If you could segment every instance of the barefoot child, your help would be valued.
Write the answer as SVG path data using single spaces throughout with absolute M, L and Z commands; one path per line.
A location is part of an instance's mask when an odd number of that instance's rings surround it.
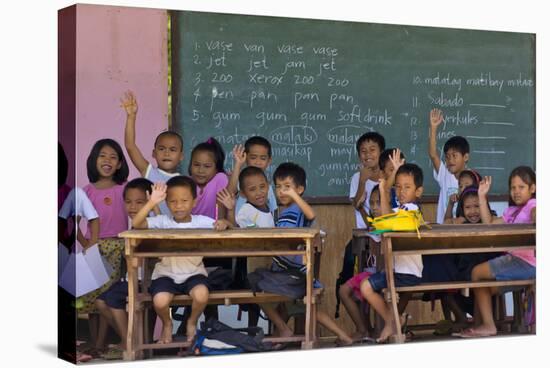
M 381 271 L 370 276 L 360 284 L 361 294 L 369 304 L 384 320 L 384 327 L 377 341 L 384 342 L 392 335 L 396 333 L 393 315 L 390 309 L 379 292 L 387 286 L 386 276 L 385 271 Z M 414 164 L 407 163 L 399 167 L 396 173 L 395 184 L 397 198 L 401 206 L 392 210 L 396 213 L 398 209 L 413 210 L 418 210 L 419 208 L 415 202 L 421 197 L 423 190 L 423 176 L 421 168 Z M 394 258 L 394 276 L 396 286 L 402 286 L 415 285 L 420 283 L 422 275 L 422 257 L 419 255 L 401 255 Z M 386 214 L 391 213 L 390 200 L 390 189 L 383 178 L 380 181 L 380 201 L 382 214 Z
M 207 273 L 204 267 L 201 256 L 191 257 L 171 257 L 163 258 L 155 265 L 152 276 L 152 281 L 149 291 L 152 295 L 154 308 L 163 323 L 162 334 L 159 343 L 170 343 L 172 339 L 172 321 L 170 315 L 170 304 L 175 294 L 189 294 L 193 300 L 191 314 L 186 325 L 187 341 L 191 341 L 195 337 L 197 320 L 207 304 L 209 293 L 207 278 Z M 201 215 L 191 215 L 192 209 L 196 202 L 196 184 L 190 177 L 178 176 L 170 179 L 166 184 L 160 183 L 155 184 L 150 198 L 145 206 L 140 209 L 132 221 L 133 227 L 137 229 L 174 229 L 197 228 L 213 228 L 220 230 L 228 228 L 229 224 L 226 220 L 215 221 L 214 219 Z M 160 215 L 153 217 L 147 217 L 154 207 L 165 200 L 172 215 Z
M 505 210 L 502 217 L 495 217 L 490 213 L 487 196 L 491 186 L 492 178 L 487 176 L 481 181 L 478 194 L 479 198 L 481 217 L 483 223 L 536 224 L 536 175 L 531 168 L 524 166 L 519 166 L 512 171 L 509 178 L 510 207 Z M 536 275 L 536 259 L 534 250 L 516 250 L 478 265 L 472 269 L 472 281 L 493 280 L 515 280 L 534 279 Z M 474 288 L 476 314 L 479 314 L 481 321 L 480 325 L 462 332 L 461 337 L 478 337 L 493 336 L 497 334 L 496 326 L 494 322 L 492 306 L 492 296 L 503 291 L 496 288 Z
M 275 223 L 276 227 L 308 227 L 315 218 L 315 213 L 311 206 L 306 202 L 301 197 L 305 190 L 306 186 L 306 174 L 304 169 L 293 163 L 288 162 L 279 165 L 275 171 L 273 176 L 276 194 L 280 205 L 277 212 L 277 217 Z M 275 326 L 280 336 L 288 337 L 293 335 L 292 331 L 273 304 L 262 304 L 261 306 L 267 316 Z M 354 342 L 349 335 L 342 329 L 323 311 L 317 311 L 317 321 L 332 332 L 336 334 L 341 345 L 349 345 Z M 305 272 L 305 267 L 300 256 L 277 256 L 273 258 L 272 269 L 276 271 L 291 268 Z M 285 303 L 287 308 L 293 306 L 297 313 L 304 313 L 305 309 L 303 304 L 289 303 Z

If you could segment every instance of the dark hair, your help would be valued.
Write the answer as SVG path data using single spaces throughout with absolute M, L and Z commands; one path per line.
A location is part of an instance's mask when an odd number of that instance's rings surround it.
M 58 141 L 58 188 L 59 188 L 64 184 L 65 184 L 67 179 L 68 173 L 68 160 L 63 148 L 63 147 Z
M 117 154 L 121 164 L 120 168 L 116 170 L 113 176 L 113 181 L 117 184 L 122 184 L 127 180 L 129 173 L 129 169 L 123 152 L 119 144 L 113 139 L 106 138 L 96 141 L 87 159 L 87 175 L 90 182 L 95 184 L 99 179 L 99 173 L 97 169 L 97 161 L 101 150 L 104 146 L 108 146 L 114 150 Z
M 244 143 L 245 153 L 249 153 L 251 146 L 255 145 L 259 145 L 265 147 L 268 151 L 268 155 L 271 159 L 272 155 L 272 150 L 270 142 L 265 138 L 260 136 L 253 136 L 246 140 L 245 145 Z
M 482 179 L 480 174 L 476 171 L 471 169 L 466 169 L 462 171 L 461 171 L 459 175 L 458 180 L 462 179 L 462 178 L 467 176 L 471 178 L 473 182 L 473 185 L 479 186 L 479 184 L 481 180 Z
M 244 182 L 246 178 L 254 176 L 260 176 L 264 177 L 267 182 L 267 178 L 263 170 L 259 168 L 251 166 L 248 166 L 240 172 L 239 177 L 239 185 L 241 189 L 244 187 Z
M 384 137 L 380 134 L 376 132 L 368 132 L 359 137 L 356 143 L 356 150 L 359 155 L 361 145 L 366 141 L 372 141 L 376 143 L 378 145 L 381 152 L 385 149 L 385 141 Z
M 306 173 L 304 169 L 298 165 L 294 163 L 291 162 L 281 163 L 276 169 L 273 175 L 273 180 L 275 184 L 277 179 L 282 180 L 289 177 L 291 178 L 296 186 L 303 186 L 305 191 L 306 185 Z
M 170 188 L 177 187 L 185 187 L 189 188 L 192 194 L 193 199 L 195 199 L 197 195 L 196 186 L 196 184 L 193 179 L 187 176 L 178 175 L 171 178 L 166 182 L 167 188 L 167 192 Z
M 152 190 L 153 182 L 145 178 L 135 178 L 128 182 L 124 188 L 123 193 L 123 198 L 126 198 L 127 191 L 130 189 L 138 189 L 145 193 L 147 193 L 151 194 Z
M 423 174 L 422 170 L 418 165 L 411 163 L 406 163 L 399 167 L 399 168 L 396 173 L 396 177 L 401 174 L 412 175 L 414 180 L 415 185 L 417 188 L 423 186 Z
M 386 164 L 393 152 L 396 148 L 389 148 L 387 149 L 386 149 L 380 154 L 379 159 L 379 166 L 380 170 L 384 170 L 384 168 Z M 400 157 L 401 159 L 405 159 L 405 157 L 402 151 L 400 151 Z
M 180 151 L 183 151 L 183 140 L 180 134 L 174 131 L 169 131 L 171 130 L 167 131 L 164 131 L 159 134 L 156 138 L 154 143 L 154 147 L 156 147 L 159 139 L 165 136 L 171 136 L 175 137 L 179 140 L 180 144 Z
M 210 137 L 207 141 L 200 143 L 194 147 L 191 153 L 191 160 L 189 161 L 188 172 L 191 176 L 191 170 L 193 157 L 195 153 L 201 151 L 210 152 L 214 156 L 214 160 L 217 172 L 225 172 L 224 168 L 225 156 L 223 149 L 218 141 L 214 138 Z
M 509 190 L 510 192 L 512 178 L 517 176 L 525 183 L 529 186 L 536 185 L 536 175 L 534 171 L 530 167 L 526 166 L 521 166 L 514 168 L 510 174 L 508 182 L 509 186 Z M 509 206 L 515 205 L 510 195 L 509 196 Z M 532 198 L 536 198 L 536 192 L 532 194 Z
M 447 140 L 444 146 L 444 153 L 446 154 L 449 149 L 453 149 L 459 152 L 463 155 L 464 155 L 470 152 L 470 147 L 468 142 L 464 137 L 460 136 L 454 136 Z

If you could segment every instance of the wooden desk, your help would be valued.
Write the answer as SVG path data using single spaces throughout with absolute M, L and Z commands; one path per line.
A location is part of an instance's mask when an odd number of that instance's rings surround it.
M 399 255 L 422 254 L 447 254 L 497 252 L 504 252 L 517 249 L 535 249 L 536 243 L 536 225 L 519 225 L 506 224 L 492 225 L 482 224 L 460 225 L 437 225 L 431 225 L 432 229 L 421 229 L 419 239 L 416 232 L 392 232 L 384 233 L 382 237 L 382 254 L 384 254 L 384 266 L 386 270 L 393 270 L 394 256 Z M 428 290 L 436 290 L 465 287 L 473 288 L 478 287 L 524 285 L 530 280 L 518 281 L 496 281 L 440 283 L 421 284 L 416 286 L 396 288 L 394 281 L 393 272 L 387 272 L 388 293 L 390 294 L 391 306 L 397 330 L 396 340 L 404 343 L 404 337 L 401 332 L 401 325 L 397 305 L 397 293 Z M 359 239 L 367 237 L 367 230 L 355 229 L 353 233 L 354 239 L 359 245 Z
M 142 318 L 137 318 L 136 313 L 141 306 L 138 302 L 137 266 L 139 258 L 175 257 L 179 256 L 230 257 L 258 256 L 293 255 L 303 255 L 306 268 L 306 295 L 304 299 L 306 307 L 305 335 L 302 344 L 302 348 L 308 349 L 313 347 L 316 342 L 313 295 L 314 248 L 320 246 L 320 237 L 318 229 L 306 228 L 273 228 L 269 229 L 239 229 L 223 231 L 217 231 L 206 229 L 150 230 L 133 230 L 122 232 L 119 236 L 125 239 L 125 254 L 128 266 L 128 319 L 127 349 L 124 355 L 124 360 L 135 360 L 146 347 L 143 345 Z M 297 341 L 295 336 L 288 341 Z

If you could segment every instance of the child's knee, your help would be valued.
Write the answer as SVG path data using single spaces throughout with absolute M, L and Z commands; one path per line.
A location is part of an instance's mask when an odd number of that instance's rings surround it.
M 101 312 L 106 310 L 107 309 L 107 305 L 104 300 L 100 299 L 96 299 L 94 303 L 95 307 Z
M 366 297 L 372 293 L 373 291 L 372 287 L 368 279 L 364 279 L 361 283 L 360 285 L 360 289 L 361 293 L 364 297 Z
M 198 303 L 202 304 L 206 304 L 208 301 L 209 296 L 209 292 L 208 288 L 204 285 L 196 285 L 190 292 L 190 294 L 193 300 Z
M 483 280 L 485 263 L 481 263 L 473 267 L 472 271 L 471 272 L 471 277 L 472 281 L 478 281 L 482 279 Z
M 161 292 L 154 295 L 153 300 L 154 307 L 157 309 L 163 309 L 168 308 L 173 298 L 173 294 L 165 292 Z
M 352 290 L 351 289 L 347 284 L 342 284 L 339 289 L 339 294 L 340 298 L 344 298 L 348 297 L 351 293 Z

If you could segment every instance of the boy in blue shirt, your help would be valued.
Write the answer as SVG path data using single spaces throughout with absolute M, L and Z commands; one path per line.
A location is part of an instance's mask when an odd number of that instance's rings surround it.
M 315 213 L 312 207 L 301 197 L 305 190 L 306 186 L 306 174 L 304 169 L 298 165 L 293 163 L 287 162 L 278 166 L 273 175 L 273 181 L 275 185 L 275 191 L 279 206 L 275 214 L 275 227 L 309 227 L 315 218 Z M 262 304 L 261 306 L 267 316 L 275 326 L 280 336 L 285 337 L 292 336 L 293 332 L 286 323 L 277 310 L 275 304 Z M 317 321 L 332 332 L 338 336 L 340 344 L 345 345 L 351 345 L 353 341 L 350 336 L 335 323 L 325 312 L 317 311 Z M 301 256 L 278 256 L 273 258 L 272 269 L 276 271 L 292 268 L 305 272 L 305 265 L 303 264 Z M 298 313 L 304 311 L 303 305 L 295 303 L 286 303 L 286 307 L 294 306 Z

